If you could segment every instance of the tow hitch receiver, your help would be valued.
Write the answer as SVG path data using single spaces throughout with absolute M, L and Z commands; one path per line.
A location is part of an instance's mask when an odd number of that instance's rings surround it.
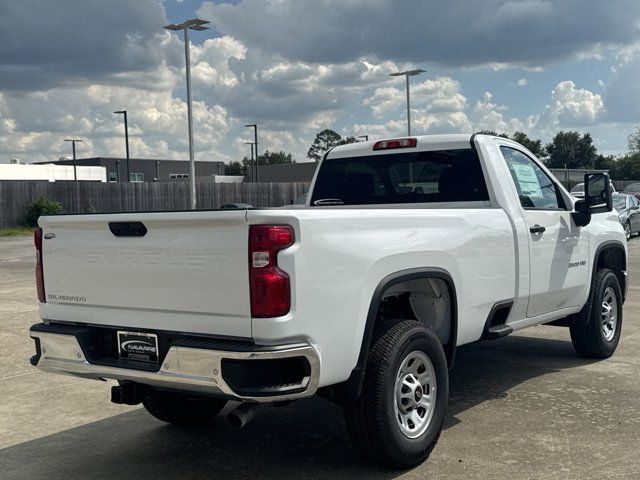
M 111 402 L 116 404 L 137 405 L 141 403 L 143 399 L 147 397 L 150 393 L 151 389 L 150 387 L 132 382 L 124 382 L 120 385 L 111 387 Z

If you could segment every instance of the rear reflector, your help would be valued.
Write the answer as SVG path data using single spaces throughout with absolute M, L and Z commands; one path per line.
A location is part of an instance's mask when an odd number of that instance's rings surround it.
M 42 247 L 42 229 L 38 228 L 34 232 L 34 241 L 36 252 L 37 257 L 35 274 L 38 299 L 41 303 L 46 303 L 45 289 L 44 285 L 43 270 Z
M 383 140 L 375 143 L 372 150 L 387 150 L 392 149 L 413 148 L 417 146 L 417 138 L 402 138 L 400 139 Z
M 288 275 L 277 266 L 277 255 L 279 251 L 293 244 L 295 239 L 292 226 L 286 225 L 251 225 L 249 233 L 249 265 L 251 308 L 252 317 L 262 318 L 269 317 L 276 317 L 286 315 L 290 309 L 290 280 Z

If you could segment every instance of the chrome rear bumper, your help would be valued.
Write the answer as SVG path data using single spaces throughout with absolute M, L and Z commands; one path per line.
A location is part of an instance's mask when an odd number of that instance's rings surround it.
M 29 335 L 39 343 L 38 353 L 32 361 L 36 367 L 44 371 L 92 379 L 110 379 L 136 382 L 156 387 L 221 396 L 244 401 L 267 402 L 287 400 L 314 395 L 318 387 L 320 368 L 319 358 L 314 348 L 305 344 L 289 345 L 272 350 L 244 351 L 227 351 L 179 346 L 170 346 L 158 371 L 148 371 L 95 364 L 88 361 L 78 340 L 75 335 L 36 331 L 32 329 Z M 303 356 L 309 364 L 309 374 L 303 378 L 294 393 L 282 393 L 256 396 L 239 394 L 230 387 L 223 377 L 223 359 L 238 360 L 277 360 Z

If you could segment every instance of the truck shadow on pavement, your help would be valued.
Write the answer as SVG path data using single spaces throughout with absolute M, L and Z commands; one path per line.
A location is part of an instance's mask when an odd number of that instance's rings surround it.
M 341 409 L 325 400 L 314 398 L 285 407 L 266 409 L 242 431 L 231 429 L 221 417 L 203 427 L 185 428 L 164 425 L 140 409 L 0 450 L 1 478 L 37 479 L 78 478 L 103 479 L 126 478 L 146 478 L 156 480 L 182 478 L 325 478 L 333 474 L 343 478 L 395 478 L 399 473 L 380 470 L 359 457 L 352 448 L 345 430 Z M 484 402 L 509 395 L 509 390 L 527 380 L 560 370 L 574 367 L 588 363 L 575 355 L 569 341 L 513 336 L 498 341 L 471 345 L 459 349 L 455 367 L 451 375 L 450 406 L 445 428 L 453 430 L 460 421 L 457 415 Z M 437 447 L 432 456 L 439 455 Z

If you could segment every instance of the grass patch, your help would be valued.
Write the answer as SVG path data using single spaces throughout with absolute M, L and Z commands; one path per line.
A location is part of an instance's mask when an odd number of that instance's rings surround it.
M 0 230 L 0 237 L 28 236 L 33 235 L 34 228 L 28 227 L 7 227 Z

